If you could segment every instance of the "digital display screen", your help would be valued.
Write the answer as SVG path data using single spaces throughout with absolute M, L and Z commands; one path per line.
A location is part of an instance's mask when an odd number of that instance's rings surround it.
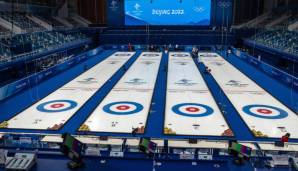
M 125 25 L 131 26 L 154 25 L 189 25 L 206 26 L 210 25 L 211 11 L 211 0 L 125 0 Z

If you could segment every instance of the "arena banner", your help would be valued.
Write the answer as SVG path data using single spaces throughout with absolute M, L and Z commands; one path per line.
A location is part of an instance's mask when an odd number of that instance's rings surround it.
M 254 58 L 247 58 L 249 62 L 253 65 L 257 67 L 260 65 L 260 61 L 258 59 Z
M 125 0 L 125 25 L 196 25 L 203 26 L 210 25 L 211 11 L 211 0 L 173 0 L 175 1 L 157 0 Z
M 106 18 L 108 25 L 113 26 L 123 26 L 124 24 L 124 4 L 123 0 L 107 0 L 107 14 Z

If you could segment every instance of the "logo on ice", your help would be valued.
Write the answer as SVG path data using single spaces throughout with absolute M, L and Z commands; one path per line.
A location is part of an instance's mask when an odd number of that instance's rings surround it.
M 177 82 L 175 84 L 183 86 L 192 86 L 197 84 L 198 83 L 193 83 L 192 80 L 182 79 Z
M 126 82 L 125 83 L 133 85 L 139 85 L 146 84 L 146 82 L 141 80 L 144 80 L 139 78 L 135 78 L 133 79 L 132 79 Z
M 239 81 L 233 80 L 231 80 L 227 83 L 225 84 L 230 86 L 237 87 L 246 87 L 249 85 L 247 84 L 243 84 Z

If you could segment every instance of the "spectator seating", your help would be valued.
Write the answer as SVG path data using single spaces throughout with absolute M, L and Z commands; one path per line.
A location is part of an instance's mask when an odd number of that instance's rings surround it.
M 44 21 L 50 25 L 55 28 L 56 27 L 65 27 L 65 25 L 64 25 L 55 19 L 50 16 L 35 15 L 35 17 L 36 17 Z
M 35 31 L 45 29 L 39 25 L 28 18 L 25 13 L 21 13 L 15 12 L 14 13 L 0 12 L 0 17 L 5 20 L 11 23 L 12 23 L 17 26 L 24 30 L 29 31 Z
M 32 20 L 31 18 L 30 20 L 30 16 L 35 17 L 52 26 L 54 30 L 55 29 L 62 29 L 67 28 L 67 25 L 62 23 L 56 19 L 52 16 L 48 16 L 40 14 L 25 13 L 19 12 L 12 12 L 14 13 L 9 12 L 5 12 L 1 11 L 0 14 L 0 18 L 1 18 L 13 24 L 21 29 L 22 29 L 22 33 L 25 32 L 29 32 L 40 31 L 45 30 L 45 28 Z M 74 20 L 73 18 L 69 17 L 64 19 L 69 22 L 72 26 L 71 28 L 76 27 L 83 27 L 84 25 Z M 2 29 L 0 29 L 0 34 L 2 31 Z
M 33 32 L 31 33 L 14 35 L 13 37 L 7 37 L 0 39 L 0 63 L 1 63 L 13 60 L 19 55 L 24 53 L 35 52 L 42 52 L 42 51 L 61 46 L 61 45 L 78 41 L 87 38 L 87 36 L 78 31 L 68 32 L 62 32 L 54 31 L 50 32 L 46 31 L 48 32 Z
M 6 12 L 0 11 L 0 17 L 4 20 L 11 23 L 20 28 L 24 31 L 24 34 L 15 34 L 4 28 L 0 26 L 0 64 L 14 60 L 20 56 L 25 53 L 32 53 L 30 52 L 38 53 L 43 51 L 52 49 L 68 43 L 72 43 L 86 38 L 88 37 L 78 31 L 73 31 L 73 28 L 68 28 L 62 23 L 57 20 L 52 16 L 48 16 L 32 14 L 19 12 Z M 53 26 L 53 31 L 49 31 L 44 28 L 34 21 L 26 16 L 33 16 Z M 73 25 L 78 26 L 80 25 L 77 22 L 71 19 L 69 19 Z M 13 34 L 7 34 L 11 32 Z
M 298 53 L 298 32 L 294 31 L 282 30 L 266 30 L 259 33 L 252 38 L 256 43 L 264 45 L 268 47 L 275 48 L 282 51 L 292 54 L 297 55 Z

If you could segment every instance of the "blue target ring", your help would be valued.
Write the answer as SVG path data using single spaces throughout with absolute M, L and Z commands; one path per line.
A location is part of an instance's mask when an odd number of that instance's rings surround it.
M 117 115 L 129 115 L 134 114 L 143 110 L 143 105 L 139 104 L 140 103 L 125 101 L 121 101 L 123 102 L 116 102 L 110 103 L 104 106 L 103 109 L 105 112 L 110 114 Z M 112 106 L 116 106 L 114 105 L 131 105 L 135 106 L 135 109 L 131 111 L 125 111 L 125 109 L 122 110 L 124 111 L 115 111 L 111 109 Z
M 172 107 L 172 111 L 176 114 L 189 117 L 203 117 L 208 116 L 212 114 L 213 114 L 214 110 L 210 107 L 206 105 L 195 103 L 181 103 L 183 104 L 178 104 Z M 184 106 L 190 106 L 201 107 L 205 109 L 206 111 L 203 113 L 196 114 L 192 114 L 186 113 L 180 110 L 181 106 L 182 107 Z
M 244 106 L 242 110 L 247 114 L 255 117 L 266 119 L 282 119 L 287 117 L 288 115 L 288 113 L 282 109 L 272 106 L 266 105 L 246 105 L 248 106 Z M 260 115 L 251 111 L 251 108 L 256 108 L 254 107 L 265 108 L 273 109 L 279 112 L 279 114 L 275 116 L 269 116 L 271 115 L 266 116 Z M 268 110 L 266 109 L 260 109 L 263 110 Z
M 55 100 L 53 101 L 49 101 L 41 104 L 37 106 L 37 110 L 41 112 L 51 113 L 62 112 L 73 109 L 74 108 L 78 105 L 75 101 L 67 100 Z M 58 104 L 60 103 L 68 103 L 70 106 L 67 107 L 62 109 L 59 109 L 55 110 L 57 109 L 49 110 L 51 109 L 46 109 L 45 106 L 51 104 L 56 105 L 54 104 Z

